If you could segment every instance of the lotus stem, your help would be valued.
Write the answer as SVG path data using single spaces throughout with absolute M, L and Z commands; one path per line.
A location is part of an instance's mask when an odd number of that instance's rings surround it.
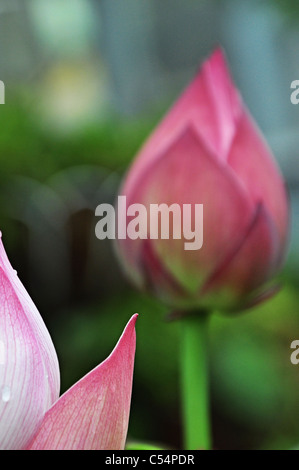
M 209 316 L 204 312 L 191 313 L 185 316 L 182 321 L 181 369 L 182 406 L 183 418 L 184 440 L 184 449 L 189 450 L 211 450 L 210 422 L 208 364 L 207 339 Z

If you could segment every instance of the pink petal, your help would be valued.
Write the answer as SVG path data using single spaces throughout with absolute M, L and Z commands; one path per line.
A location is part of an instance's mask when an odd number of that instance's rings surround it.
M 241 113 L 243 104 L 238 92 L 231 78 L 222 48 L 218 48 L 212 55 L 203 65 L 199 73 L 198 80 L 194 82 L 194 89 L 193 106 L 196 106 L 196 112 L 193 120 L 198 132 L 205 143 L 218 158 L 225 161 L 232 142 Z
M 179 135 L 188 123 L 192 122 L 200 137 L 207 149 L 221 160 L 225 160 L 233 138 L 238 120 L 242 110 L 242 102 L 230 76 L 223 51 L 219 47 L 206 61 L 200 69 L 193 80 L 175 103 L 171 109 L 146 142 L 137 156 L 132 169 L 129 173 L 122 193 L 129 193 L 140 177 L 141 173 L 147 171 L 147 166 L 153 164 L 155 159 L 159 159 L 163 153 Z
M 283 179 L 268 146 L 260 132 L 248 114 L 244 112 L 240 120 L 237 132 L 230 151 L 228 159 L 228 164 L 235 173 L 244 187 L 254 204 L 262 203 L 266 208 L 274 222 L 280 237 L 281 248 L 285 250 L 288 227 L 288 200 Z
M 138 315 L 136 313 L 128 323 L 121 337 L 112 353 L 107 359 L 68 390 L 52 407 L 47 413 L 40 428 L 27 449 L 35 450 L 115 450 L 124 448 L 128 426 L 131 396 L 136 337 L 135 332 L 135 323 Z
M 250 299 L 255 290 L 264 285 L 273 275 L 277 268 L 279 246 L 277 232 L 269 216 L 261 203 L 257 208 L 255 215 L 250 226 L 246 237 L 236 250 L 229 255 L 226 260 L 220 264 L 201 291 L 203 298 L 207 306 L 210 298 L 214 306 L 217 301 L 220 307 L 225 305 L 238 307 L 239 299 L 244 306 L 244 298 Z M 258 297 L 259 293 L 255 295 Z
M 185 240 L 182 234 L 182 239 L 158 240 L 150 240 L 156 257 L 163 265 L 163 269 L 168 271 L 185 289 L 197 291 L 218 265 L 241 241 L 247 232 L 254 211 L 254 207 L 244 190 L 228 167 L 217 160 L 205 146 L 194 129 L 190 124 L 177 138 L 158 160 L 157 159 L 139 181 L 138 187 L 127 196 L 127 204 L 138 203 L 144 204 L 150 214 L 150 204 L 179 204 L 183 214 L 183 204 L 203 204 L 203 245 L 201 249 L 194 251 L 185 250 Z M 141 277 L 143 240 L 127 240 L 119 240 L 120 251 L 130 266 L 135 268 Z
M 56 353 L 49 334 L 36 308 L 9 262 L 1 240 L 0 241 L 0 424 L 0 449 L 21 449 L 27 444 L 38 427 L 46 411 L 59 396 L 59 386 L 60 380 L 58 363 Z
M 184 299 L 188 299 L 190 294 L 179 284 L 169 271 L 167 271 L 163 263 L 159 259 L 154 251 L 153 243 L 149 239 L 144 241 L 141 249 L 140 264 L 140 269 L 144 282 L 144 288 L 146 291 L 156 295 L 166 303 L 168 304 L 180 302 Z

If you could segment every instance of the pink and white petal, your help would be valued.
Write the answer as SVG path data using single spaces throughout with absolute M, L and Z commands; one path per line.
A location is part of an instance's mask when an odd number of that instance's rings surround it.
M 279 250 L 279 239 L 276 228 L 273 223 L 269 215 L 262 204 L 259 204 L 247 234 L 243 241 L 237 249 L 229 255 L 225 261 L 221 263 L 207 282 L 202 289 L 200 293 L 203 298 L 203 303 L 208 306 L 210 301 L 213 305 L 217 304 L 221 307 L 226 304 L 230 308 L 239 307 L 239 301 L 245 306 L 244 299 L 247 297 L 249 303 L 256 290 L 261 288 L 276 272 L 278 266 Z M 256 297 L 260 294 L 256 292 Z
M 27 443 L 35 432 L 49 406 L 49 389 L 46 365 L 40 351 L 39 345 L 25 311 L 17 296 L 9 279 L 4 271 L 0 267 L 0 344 L 1 348 L 0 371 L 0 450 L 15 450 L 22 449 Z
M 280 237 L 281 246 L 283 250 L 285 249 L 288 230 L 289 220 L 288 200 L 284 181 L 268 146 L 260 132 L 248 113 L 244 111 L 239 124 L 228 158 L 228 164 L 235 173 L 244 187 L 254 204 L 262 203 L 267 209 L 275 224 Z
M 191 121 L 207 149 L 221 160 L 225 161 L 243 108 L 243 104 L 238 91 L 231 78 L 222 49 L 218 48 L 204 63 L 194 78 L 164 118 L 150 136 L 139 152 L 127 177 L 121 193 L 128 194 L 134 187 L 143 172 L 147 171 L 148 166 L 161 157 L 186 126 Z
M 17 272 L 13 269 L 5 251 L 2 241 L 0 231 L 0 266 L 5 273 L 23 310 L 39 348 L 40 352 L 46 372 L 48 383 L 48 387 L 46 395 L 48 406 L 51 406 L 55 400 L 56 401 L 59 396 L 60 388 L 60 374 L 57 356 L 52 340 L 40 314 L 24 286 L 17 275 Z
M 138 315 L 136 313 L 130 320 L 112 353 L 107 359 L 68 390 L 52 407 L 46 414 L 41 426 L 28 447 L 29 450 L 119 450 L 124 449 L 129 419 L 136 340 L 135 327 L 136 320 Z
M 59 395 L 59 371 L 56 353 L 48 332 L 32 301 L 9 263 L 1 239 L 0 241 L 0 424 L 0 449 L 20 449 L 26 446 L 40 424 L 46 411 Z

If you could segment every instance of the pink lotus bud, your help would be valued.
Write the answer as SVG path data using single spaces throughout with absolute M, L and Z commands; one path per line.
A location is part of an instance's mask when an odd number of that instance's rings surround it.
M 135 240 L 129 237 L 119 237 L 118 250 L 131 277 L 142 288 L 149 290 L 174 307 L 235 309 L 243 307 L 266 295 L 268 288 L 266 284 L 277 272 L 283 261 L 288 234 L 288 203 L 283 180 L 269 149 L 243 103 L 231 79 L 222 51 L 218 49 L 204 64 L 201 70 L 142 148 L 127 176 L 120 194 L 126 197 L 127 208 L 133 204 L 143 204 L 147 210 L 147 236 L 143 235 Z M 169 239 L 151 237 L 149 230 L 152 221 L 151 208 L 153 204 L 179 205 L 181 212 L 181 220 L 174 216 L 169 222 L 171 228 Z M 195 205 L 203 205 L 203 243 L 186 250 L 183 217 L 187 204 L 191 208 L 190 225 L 193 229 L 194 242 L 200 228 L 195 213 Z M 119 226 L 129 221 L 127 214 L 120 213 L 118 217 Z M 174 236 L 181 229 L 181 238 Z

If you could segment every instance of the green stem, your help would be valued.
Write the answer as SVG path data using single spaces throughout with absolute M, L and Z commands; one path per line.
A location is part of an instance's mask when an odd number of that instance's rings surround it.
M 183 332 L 181 358 L 182 391 L 184 435 L 184 445 L 186 450 L 194 450 L 198 449 L 209 450 L 211 447 L 210 428 L 209 405 L 208 368 L 207 353 L 207 342 L 208 316 L 205 312 L 198 312 L 195 314 L 186 315 L 182 321 L 182 328 Z

